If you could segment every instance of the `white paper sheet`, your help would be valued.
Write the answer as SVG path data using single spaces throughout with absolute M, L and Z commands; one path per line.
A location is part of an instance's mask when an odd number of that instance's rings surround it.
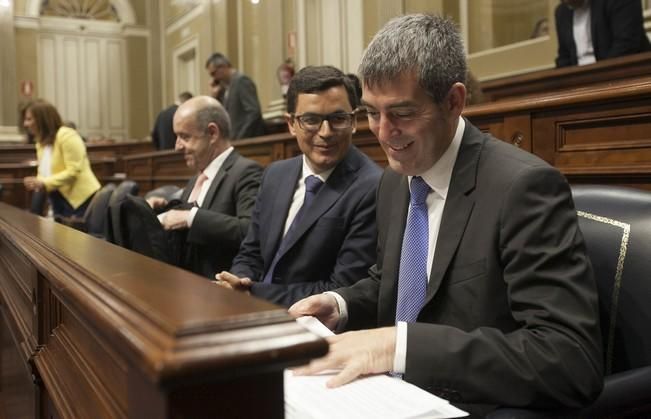
M 285 388 L 285 419 L 354 419 L 365 418 L 388 419 L 422 419 L 451 418 L 467 416 L 467 413 L 451 405 L 446 401 L 400 379 L 382 375 L 377 375 L 361 378 L 338 388 L 330 389 L 326 387 L 326 382 L 333 374 L 326 374 L 311 376 L 294 376 L 290 370 L 286 370 L 284 378 Z M 312 316 L 296 319 L 309 330 L 322 337 L 332 335 L 332 332 Z

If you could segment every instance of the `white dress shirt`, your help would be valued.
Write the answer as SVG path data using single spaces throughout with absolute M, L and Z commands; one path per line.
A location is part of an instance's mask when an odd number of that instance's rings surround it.
M 210 162 L 208 166 L 203 170 L 203 174 L 207 177 L 202 186 L 196 201 L 196 206 L 191 208 L 187 220 L 188 228 L 191 227 L 195 216 L 198 210 L 202 205 L 213 181 L 216 175 L 222 166 L 227 157 L 231 154 L 234 148 L 231 146 Z
M 447 196 L 453 169 L 458 153 L 465 128 L 465 122 L 463 118 L 459 118 L 458 125 L 454 136 L 449 146 L 437 162 L 429 169 L 420 175 L 432 190 L 426 200 L 428 211 L 428 235 L 429 241 L 427 261 L 427 273 L 431 272 L 443 210 Z M 396 344 L 393 368 L 393 372 L 404 373 L 405 369 L 407 348 L 407 332 L 408 322 L 398 322 L 396 332 Z M 346 301 L 339 294 L 332 292 L 326 292 L 336 298 L 340 311 L 340 321 L 337 326 L 338 331 L 342 330 L 348 318 Z M 410 185 L 411 177 L 407 177 Z
M 51 171 L 52 149 L 52 144 L 43 146 L 42 152 L 41 159 L 38 166 L 38 174 L 42 177 L 46 178 L 51 176 Z
M 196 206 L 192 207 L 189 212 L 186 220 L 188 228 L 190 228 L 198 210 L 201 206 L 205 198 L 216 175 L 227 158 L 232 152 L 235 149 L 231 146 L 210 162 L 208 166 L 202 172 L 207 178 L 203 183 L 196 201 Z M 164 212 L 158 215 L 159 220 L 162 224 L 167 213 L 168 212 Z
M 583 6 L 573 10 L 573 35 L 575 43 L 577 59 L 578 65 L 584 65 L 594 63 L 596 61 L 592 39 L 591 26 L 591 18 L 590 1 L 586 0 Z

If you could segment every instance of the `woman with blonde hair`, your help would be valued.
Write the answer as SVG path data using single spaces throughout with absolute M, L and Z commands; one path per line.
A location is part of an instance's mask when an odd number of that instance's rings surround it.
M 38 176 L 29 176 L 24 178 L 24 184 L 27 190 L 34 191 L 45 190 L 48 194 L 49 200 L 55 217 L 61 217 L 82 216 L 95 192 L 100 188 L 100 184 L 92 171 L 84 144 L 79 134 L 73 129 L 63 126 L 61 116 L 53 105 L 44 100 L 39 99 L 31 103 L 25 111 L 24 126 L 27 131 L 33 135 L 36 140 L 36 148 L 38 163 Z

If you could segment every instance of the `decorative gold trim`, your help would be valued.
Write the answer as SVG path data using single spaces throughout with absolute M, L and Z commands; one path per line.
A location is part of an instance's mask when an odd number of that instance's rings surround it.
M 577 211 L 578 216 L 583 217 L 590 220 L 607 224 L 623 229 L 622 238 L 620 244 L 619 253 L 615 275 L 612 298 L 607 341 L 605 373 L 610 374 L 612 369 L 614 342 L 616 324 L 618 308 L 618 301 L 621 287 L 623 268 L 627 252 L 630 233 L 630 224 L 582 211 Z

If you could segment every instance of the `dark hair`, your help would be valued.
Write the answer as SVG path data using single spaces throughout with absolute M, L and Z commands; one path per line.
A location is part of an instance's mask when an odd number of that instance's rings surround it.
M 227 57 L 223 54 L 218 52 L 215 52 L 208 58 L 205 64 L 206 69 L 211 64 L 215 66 L 215 67 L 224 66 L 230 67 L 232 66 L 230 62 Z
M 53 144 L 59 129 L 63 124 L 62 119 L 56 108 L 48 102 L 42 99 L 36 99 L 25 109 L 31 113 L 35 123 L 35 133 L 36 140 L 42 144 Z
M 193 97 L 192 93 L 188 92 L 189 91 L 184 91 L 179 94 L 178 98 L 181 103 L 186 101 L 192 98 Z
M 359 78 L 356 74 L 352 73 L 351 73 L 346 74 L 346 75 L 350 81 L 353 86 L 356 93 L 358 99 L 358 103 L 362 102 L 361 101 L 362 93 L 362 88 L 361 83 Z
M 372 39 L 362 57 L 358 72 L 364 84 L 371 87 L 390 82 L 405 73 L 414 73 L 421 87 L 437 103 L 441 103 L 447 95 L 451 87 L 457 82 L 464 83 L 467 71 L 464 47 L 460 34 L 454 22 L 447 18 L 425 14 L 412 14 L 391 19 Z
M 290 113 L 295 113 L 298 95 L 302 93 L 311 93 L 320 92 L 336 86 L 344 86 L 347 92 L 350 104 L 353 109 L 357 108 L 359 104 L 356 91 L 349 78 L 340 70 L 332 66 L 307 66 L 299 71 L 292 79 L 289 85 L 287 93 L 287 111 Z

